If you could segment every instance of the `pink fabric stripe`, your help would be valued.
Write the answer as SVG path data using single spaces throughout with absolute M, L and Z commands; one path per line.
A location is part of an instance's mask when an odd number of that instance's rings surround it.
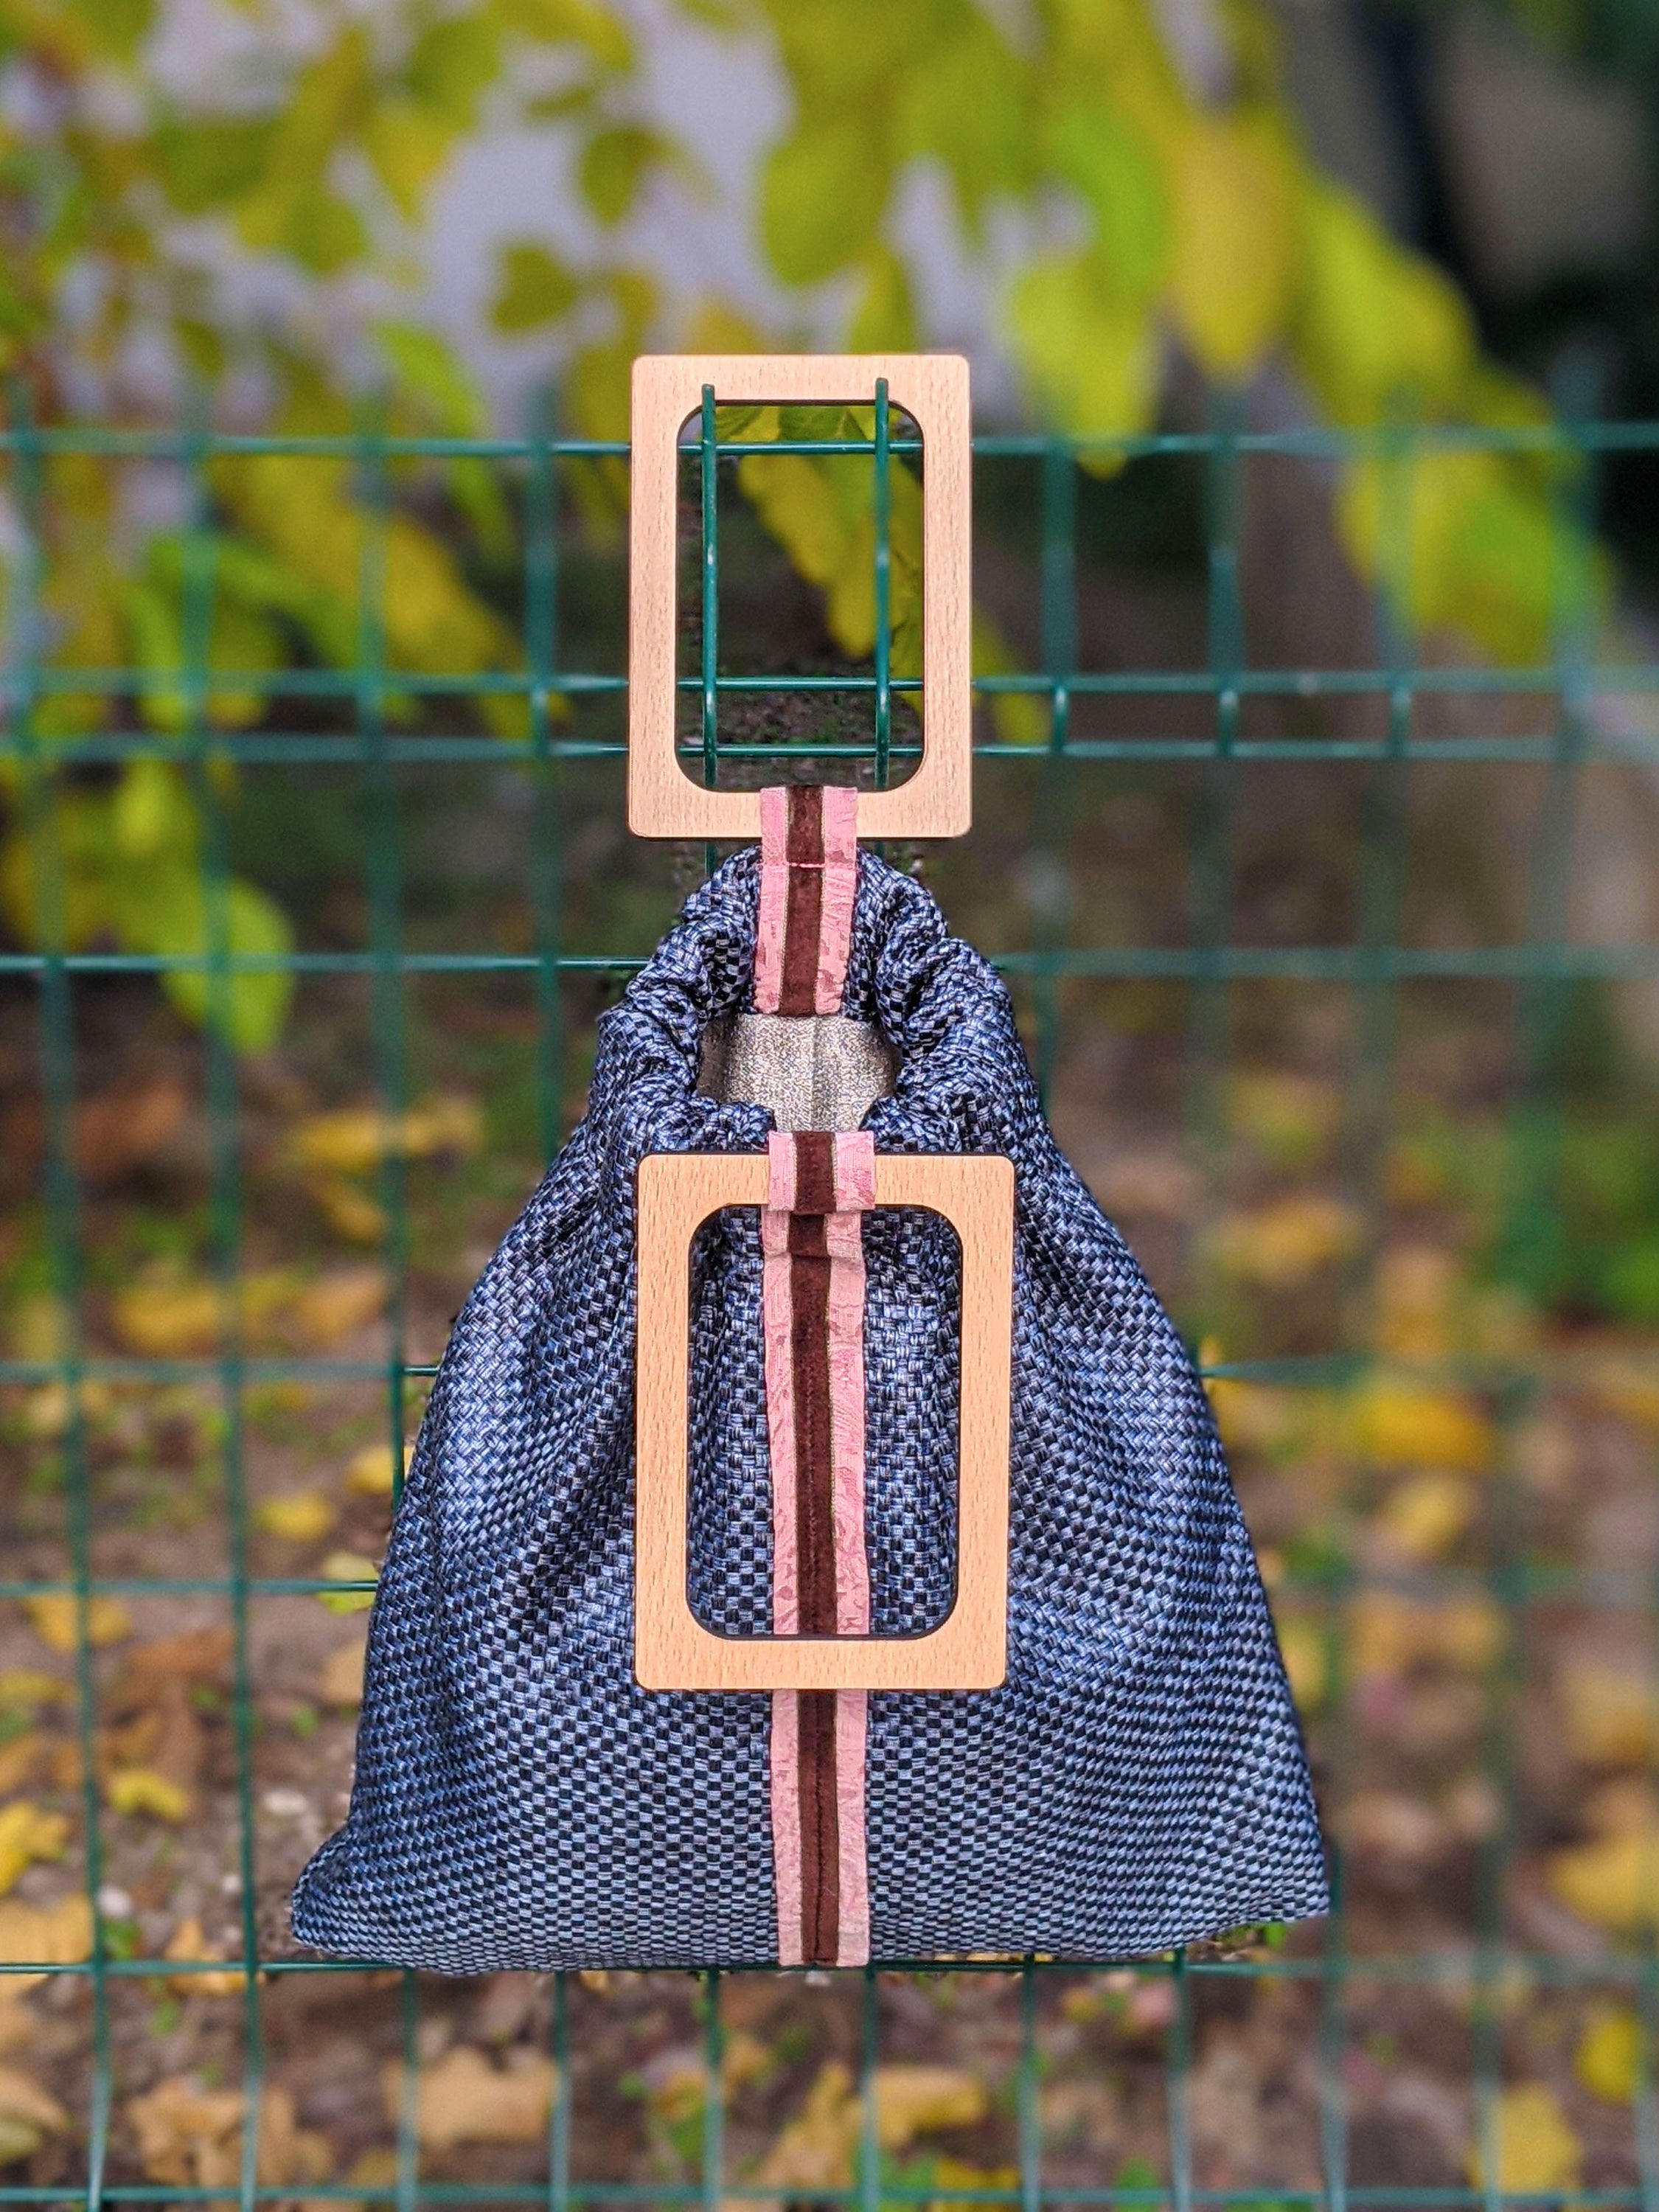
M 787 912 L 788 872 L 787 856 L 788 795 L 786 787 L 764 787 L 760 793 L 762 827 L 760 890 L 755 971 L 755 1005 L 759 1012 L 776 1012 L 780 1003 Z
M 793 1209 L 797 1174 L 797 1152 L 793 1133 L 774 1130 L 768 1134 L 769 1181 L 767 1211 L 786 1214 Z
M 769 1139 L 774 1204 L 762 1212 L 763 1346 L 772 1489 L 774 1559 L 772 1605 L 774 1633 L 784 1635 L 798 1632 L 799 1602 L 795 1498 L 796 1462 L 793 1380 L 791 1273 L 787 1256 L 788 1212 L 775 1206 L 781 1182 L 786 1196 L 793 1197 L 794 1176 L 793 1138 L 775 1133 Z M 770 1803 L 780 1965 L 804 1964 L 802 1943 L 802 1841 L 800 1830 L 799 1705 L 793 1692 L 775 1691 L 771 1696 Z
M 799 1703 L 794 1692 L 775 1691 L 771 1693 L 770 1802 L 778 1930 L 778 1963 L 783 1966 L 804 1964 L 802 1941 L 802 1845 L 799 1811 Z
M 821 794 L 824 863 L 814 1006 L 819 1014 L 839 1012 L 843 999 L 857 883 L 856 790 L 845 787 L 826 787 Z
M 838 1938 L 837 1963 L 845 1966 L 867 1964 L 870 1954 L 870 1908 L 866 1826 L 866 1752 L 868 1692 L 856 1691 L 837 1692 L 836 1730 L 839 1858 Z
M 842 1133 L 835 1136 L 835 1212 L 824 1223 L 831 1263 L 829 1307 L 832 1515 L 835 1537 L 837 1631 L 843 1635 L 866 1634 L 872 1616 L 866 1527 L 864 1316 L 866 1283 L 860 1214 L 874 1204 L 874 1141 L 867 1132 Z M 777 1635 L 799 1632 L 799 1577 L 795 1511 L 797 1478 L 788 1224 L 798 1188 L 798 1149 L 793 1133 L 769 1134 L 768 1205 L 762 1215 L 763 1344 L 773 1499 L 773 1627 Z M 867 1961 L 871 1938 L 866 1811 L 868 1695 L 849 1692 L 836 1695 L 836 1735 L 838 1888 L 837 1963 L 855 1966 Z M 770 1792 L 781 1965 L 803 1964 L 799 1704 L 794 1692 L 771 1696 Z M 823 793 L 823 882 L 814 1005 L 820 1013 L 836 1013 L 842 1003 L 856 885 L 856 793 L 834 788 Z M 762 867 L 755 1002 L 758 1011 L 776 1012 L 781 995 L 787 889 L 787 792 L 781 788 L 762 793 Z
M 798 1633 L 799 1619 L 799 1591 L 795 1501 L 796 1479 L 796 1425 L 793 1383 L 791 1273 L 787 1255 L 788 1215 L 767 1210 L 762 1214 L 763 1352 L 772 1494 L 773 1553 L 773 1630 L 778 1635 Z
M 873 1134 L 866 1131 L 837 1132 L 835 1142 L 836 1164 L 836 1200 L 838 1211 L 864 1211 L 874 1206 L 874 1168 Z
M 825 1229 L 831 1260 L 829 1304 L 832 1507 L 835 1540 L 837 1630 L 842 1636 L 867 1634 L 871 1614 L 869 1575 L 865 1527 L 865 1387 L 863 1320 L 866 1280 L 860 1218 L 854 1213 L 829 1216 Z
M 825 864 L 855 866 L 857 855 L 857 816 L 858 792 L 849 786 L 826 786 L 822 788 L 822 840 Z
M 872 1614 L 866 1527 L 866 1442 L 864 1330 L 866 1279 L 861 1213 L 873 1200 L 873 1140 L 868 1133 L 842 1133 L 836 1138 L 836 1196 L 839 1211 L 826 1221 L 826 1240 L 831 1258 L 829 1310 L 833 1520 L 835 1534 L 837 1629 L 842 1635 L 868 1634 Z M 836 1741 L 838 1853 L 839 1857 L 837 1962 L 845 1966 L 863 1965 L 869 1958 L 870 1918 L 867 1857 L 866 1755 L 868 1693 L 845 1691 L 837 1694 Z

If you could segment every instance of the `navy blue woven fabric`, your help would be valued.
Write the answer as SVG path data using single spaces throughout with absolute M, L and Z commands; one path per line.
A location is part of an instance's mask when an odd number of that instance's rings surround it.
M 696 1093 L 704 1028 L 750 1004 L 759 864 L 753 850 L 734 856 L 698 894 L 601 1027 L 587 1114 L 495 1256 L 459 1318 L 422 1426 L 373 1613 L 356 1771 L 348 1821 L 305 1869 L 293 1905 L 296 1936 L 318 1948 L 437 1970 L 769 1964 L 777 1955 L 768 1790 L 768 1697 L 642 1692 L 631 1680 L 634 1172 L 650 1151 L 763 1149 L 769 1115 Z M 866 1117 L 879 1152 L 1006 1153 L 1018 1188 L 1009 1678 L 990 1693 L 873 1695 L 867 1746 L 872 1951 L 877 1960 L 1002 1952 L 1113 1958 L 1327 1906 L 1322 1855 L 1305 1759 L 1265 1600 L 1200 1384 L 1138 1264 L 1059 1152 L 1042 1117 L 1003 987 L 917 884 L 862 854 L 844 1012 L 877 1024 L 900 1056 L 895 1091 Z M 943 1616 L 951 1592 L 957 1260 L 951 1233 L 929 1216 L 890 1212 L 866 1220 L 867 1519 L 878 1632 L 919 1631 Z M 733 1211 L 703 1231 L 693 1265 L 690 1572 L 694 1608 L 718 1628 L 766 1632 L 771 1548 L 756 1217 Z

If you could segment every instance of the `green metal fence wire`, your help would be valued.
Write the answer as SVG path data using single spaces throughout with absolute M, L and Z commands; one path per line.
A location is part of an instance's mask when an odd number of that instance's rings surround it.
M 562 1133 L 568 978 L 631 971 L 649 947 L 569 950 L 562 874 L 562 781 L 573 761 L 620 753 L 619 738 L 572 733 L 564 704 L 624 690 L 623 676 L 567 665 L 560 614 L 560 503 L 570 465 L 626 460 L 625 445 L 557 435 L 547 414 L 525 439 L 235 436 L 191 418 L 175 432 L 33 428 L 20 414 L 1 440 L 19 524 L 0 742 L 35 856 L 33 946 L 0 953 L 0 970 L 36 988 L 44 1115 L 46 1220 L 62 1340 L 55 1356 L 0 1361 L 0 1382 L 66 1389 L 67 1575 L 52 1582 L 0 1579 L 0 1598 L 73 1598 L 86 1887 L 95 1901 L 103 1879 L 91 1605 L 101 1596 L 216 1597 L 227 1606 L 233 1638 L 246 2094 L 257 2117 L 264 2069 L 261 1996 L 276 1978 L 361 1972 L 364 1964 L 263 1954 L 257 1917 L 250 1609 L 258 1601 L 368 1586 L 252 1573 L 243 1416 L 250 1389 L 266 1382 L 378 1381 L 395 1453 L 405 1437 L 410 1395 L 434 1370 L 410 1358 L 401 1292 L 394 1293 L 385 1362 L 255 1354 L 244 1343 L 239 1084 L 224 1018 L 239 971 L 362 977 L 371 1012 L 366 1081 L 392 1114 L 410 1097 L 405 994 L 416 976 L 521 972 L 533 983 L 540 1134 L 550 1156 Z M 1548 1212 L 1554 1106 L 1547 1072 L 1572 984 L 1659 975 L 1659 943 L 1572 943 L 1566 910 L 1575 787 L 1587 763 L 1659 762 L 1659 738 L 1597 717 L 1599 700 L 1659 692 L 1659 664 L 1595 661 L 1585 550 L 1600 464 L 1659 447 L 1659 424 L 1582 422 L 1480 430 L 1251 432 L 1225 403 L 1202 432 L 1093 441 L 981 436 L 977 458 L 1030 471 L 1039 505 L 1039 665 L 979 681 L 981 698 L 1024 693 L 1047 709 L 1047 742 L 1024 745 L 981 730 L 978 750 L 1033 779 L 1035 839 L 1047 862 L 1031 942 L 1000 962 L 1028 995 L 1039 1078 L 1052 1082 L 1062 1030 L 1062 987 L 1079 979 L 1178 981 L 1188 986 L 1189 1137 L 1200 1160 L 1218 1147 L 1233 983 L 1269 980 L 1352 987 L 1359 1042 L 1349 1127 L 1356 1185 L 1374 1194 L 1389 1126 L 1390 1070 L 1401 987 L 1414 980 L 1514 982 L 1525 1067 L 1513 1234 L 1534 1235 Z M 1008 2186 L 907 2183 L 884 2171 L 873 2085 L 883 2040 L 883 1978 L 928 1962 L 886 1961 L 861 1976 L 860 2120 L 852 2186 L 813 2185 L 811 2198 L 850 2204 L 1167 2205 L 1480 2207 L 1553 2203 L 1659 2210 L 1659 2138 L 1653 2065 L 1659 1972 L 1651 1944 L 1602 1954 L 1518 1953 L 1500 1908 L 1513 1832 L 1514 1685 L 1529 1607 L 1548 1601 L 1656 1609 L 1646 1576 L 1540 1562 L 1497 1545 L 1486 1578 L 1508 1626 L 1493 1680 L 1486 1765 L 1505 1813 L 1482 1848 L 1474 1948 L 1440 1955 L 1352 1953 L 1338 1853 L 1337 1907 L 1316 1947 L 1127 1962 L 1124 1973 L 1170 1984 L 1167 2179 L 1045 2179 L 1042 1985 L 1079 1962 L 956 1961 L 953 1972 L 1014 1978 L 1021 2021 L 1013 2113 L 1018 2179 Z M 892 667 L 890 471 L 918 450 L 891 422 L 883 391 L 869 438 L 721 439 L 711 392 L 691 429 L 700 477 L 702 609 L 698 667 L 681 681 L 696 714 L 684 764 L 713 782 L 728 761 L 804 755 L 867 758 L 881 782 L 917 751 L 895 706 L 920 687 Z M 1371 457 L 1401 495 L 1417 456 L 1442 452 L 1547 454 L 1562 462 L 1561 610 L 1553 657 L 1540 666 L 1421 665 L 1386 593 L 1374 666 L 1255 667 L 1246 652 L 1237 552 L 1243 468 L 1258 456 L 1314 464 Z M 76 993 L 94 977 L 172 969 L 205 974 L 212 1248 L 222 1348 L 212 1358 L 117 1357 L 88 1349 L 82 1322 L 88 1248 L 74 1149 Z M 870 672 L 762 678 L 720 667 L 721 472 L 747 453 L 866 456 L 873 465 L 876 643 Z M 240 672 L 210 666 L 211 465 L 265 455 L 352 462 L 365 515 L 355 665 Z M 182 668 L 62 666 L 46 651 L 43 469 L 64 455 L 170 464 L 187 489 Z M 390 665 L 384 619 L 386 532 L 397 466 L 459 459 L 519 473 L 524 532 L 523 667 L 480 674 L 410 673 Z M 1626 1990 L 1647 2024 L 1633 2110 L 1638 2172 L 1631 2185 L 1505 2189 L 1498 2155 L 1499 1994 L 1519 1972 L 1534 1986 Z M 1175 456 L 1203 467 L 1208 521 L 1208 653 L 1201 669 L 1086 668 L 1079 664 L 1079 468 Z M 57 815 L 65 770 L 151 756 L 184 763 L 200 816 L 207 951 L 195 957 L 68 949 Z M 1195 2186 L 1188 2091 L 1196 1990 L 1238 1981 L 1316 1985 L 1322 2183 L 1315 2189 Z M 1485 2181 L 1468 2186 L 1357 2185 L 1351 2179 L 1346 2111 L 1346 2008 L 1364 1983 L 1467 1989 Z M 219 1399 L 228 1571 L 160 1578 L 96 1573 L 84 1395 L 90 1383 L 210 1384 Z M 223 760 L 306 775 L 349 766 L 364 792 L 367 947 L 255 957 L 231 951 Z M 501 763 L 530 783 L 532 946 L 522 951 L 416 949 L 406 944 L 395 773 L 408 767 Z M 1549 787 L 1520 943 L 1443 948 L 1402 942 L 1406 772 L 1420 760 L 1544 769 Z M 1076 772 L 1085 762 L 1190 765 L 1200 780 L 1192 830 L 1196 906 L 1190 943 L 1179 948 L 1070 944 L 1064 833 Z M 1253 946 L 1235 942 L 1235 832 L 1242 777 L 1260 763 L 1358 763 L 1369 770 L 1358 925 L 1352 943 Z M 570 1990 L 555 1977 L 551 2035 L 557 2074 L 544 2178 L 532 2183 L 435 2180 L 422 2175 L 416 2124 L 421 2073 L 416 1978 L 404 1977 L 404 2077 L 395 2181 L 304 2185 L 319 2203 L 614 2204 L 776 2202 L 803 2191 L 744 2183 L 724 2168 L 721 1974 L 699 1977 L 706 2080 L 698 2177 L 690 2182 L 592 2180 L 573 2170 Z M 0 2203 L 263 2203 L 297 2193 L 259 2179 L 257 2119 L 244 2129 L 239 2179 L 220 2186 L 111 2181 L 112 1995 L 123 1982 L 224 1972 L 225 1963 L 118 1955 L 98 1915 L 91 1959 L 69 1966 L 10 1961 L 4 1971 L 70 1973 L 91 1984 L 94 2052 L 82 2181 L 0 2187 Z M 868 739 L 759 744 L 721 736 L 722 704 L 744 694 L 867 696 Z M 1553 727 L 1531 734 L 1415 736 L 1417 702 L 1453 695 L 1557 700 Z M 41 702 L 71 693 L 136 701 L 160 689 L 183 699 L 182 729 L 40 735 Z M 1249 700 L 1377 699 L 1385 723 L 1376 737 L 1249 737 Z M 1076 727 L 1079 702 L 1172 697 L 1212 703 L 1208 736 L 1088 736 Z M 526 738 L 401 732 L 390 700 L 525 699 Z M 215 728 L 210 696 L 234 688 L 350 710 L 350 731 Z M 1571 1353 L 1453 1364 L 1497 1395 L 1509 1430 Z M 1212 1363 L 1213 1375 L 1308 1388 L 1353 1378 L 1364 1353 Z M 392 1280 L 401 1286 L 409 1261 L 405 1164 L 392 1151 L 380 1169 Z

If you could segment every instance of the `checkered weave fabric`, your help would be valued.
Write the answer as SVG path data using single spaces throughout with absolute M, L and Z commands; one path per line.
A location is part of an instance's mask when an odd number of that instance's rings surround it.
M 767 1695 L 643 1692 L 631 1676 L 635 1170 L 648 1152 L 764 1150 L 769 1113 L 696 1093 L 704 1030 L 752 1006 L 759 863 L 741 852 L 698 893 L 601 1027 L 587 1114 L 495 1255 L 458 1320 L 422 1426 L 374 1608 L 355 1784 L 347 1822 L 307 1867 L 293 1902 L 295 1936 L 317 1949 L 441 1971 L 771 1964 L 778 1947 L 769 1814 Z M 1042 1117 L 1003 987 L 917 884 L 862 854 L 843 1011 L 877 1027 L 898 1059 L 895 1090 L 865 1116 L 878 1152 L 1002 1152 L 1017 1169 L 1009 1676 L 994 1692 L 872 1694 L 866 1752 L 871 1952 L 878 1962 L 1000 1952 L 1109 1959 L 1326 1908 L 1322 1852 L 1304 1756 L 1263 1593 L 1201 1386 L 1133 1258 L 1060 1152 Z M 954 1431 L 959 1279 L 953 1234 L 934 1217 L 895 1210 L 866 1217 L 866 1513 L 874 1632 L 920 1632 L 945 1616 L 953 1591 Z M 693 1610 L 717 1631 L 769 1632 L 771 1530 L 757 1214 L 733 1209 L 707 1225 L 693 1250 L 690 1563 Z

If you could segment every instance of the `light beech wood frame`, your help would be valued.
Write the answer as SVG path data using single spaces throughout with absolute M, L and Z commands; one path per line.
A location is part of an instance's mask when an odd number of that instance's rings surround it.
M 875 1205 L 927 1208 L 951 1221 L 962 1243 L 962 1307 L 958 1434 L 957 1595 L 950 1616 L 931 1632 L 910 1638 L 727 1638 L 696 1621 L 688 1595 L 688 1495 L 690 1242 L 701 1224 L 722 1207 L 764 1206 L 769 1169 L 765 1155 L 655 1154 L 642 1159 L 638 1172 L 635 1676 L 646 1690 L 748 1692 L 781 1690 L 968 1691 L 996 1688 L 1006 1680 L 1014 1182 L 1012 1162 L 999 1156 L 878 1156 L 875 1164 Z
M 878 380 L 886 380 L 890 404 L 913 416 L 923 437 L 923 752 L 913 775 L 892 790 L 860 793 L 856 834 L 862 839 L 938 839 L 965 835 L 971 823 L 971 439 L 968 362 L 950 355 L 696 356 L 641 356 L 632 369 L 628 794 L 629 828 L 639 836 L 747 842 L 760 837 L 758 793 L 702 787 L 684 774 L 675 752 L 678 433 L 710 386 L 722 403 L 873 404 Z

